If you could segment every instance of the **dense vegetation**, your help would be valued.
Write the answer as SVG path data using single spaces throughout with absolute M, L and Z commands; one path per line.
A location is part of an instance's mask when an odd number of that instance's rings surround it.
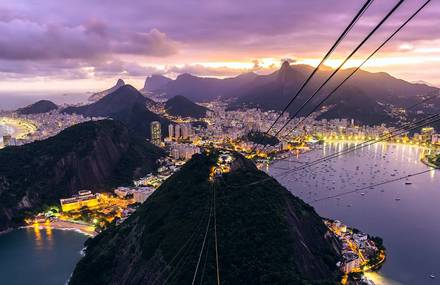
M 274 146 L 278 144 L 280 142 L 277 137 L 273 136 L 257 131 L 252 131 L 247 134 L 246 139 L 254 143 L 257 143 L 261 145 L 269 145 Z
M 37 209 L 45 204 L 54 203 L 60 198 L 68 196 L 81 189 L 90 189 L 98 191 L 106 190 L 117 185 L 131 184 L 134 176 L 143 175 L 156 169 L 156 159 L 163 156 L 163 151 L 139 138 L 133 135 L 122 124 L 109 120 L 100 121 L 83 123 L 69 128 L 51 138 L 17 147 L 8 147 L 0 151 L 0 230 L 5 227 L 11 226 L 22 221 L 22 216 L 25 211 Z
M 321 219 L 311 207 L 292 195 L 274 180 L 269 179 L 263 183 L 245 187 L 235 187 L 268 178 L 264 173 L 242 161 L 238 165 L 233 167 L 233 171 L 214 183 L 208 181 L 209 172 L 215 160 L 215 156 L 197 155 L 177 173 L 170 178 L 124 223 L 117 227 L 113 227 L 87 242 L 86 256 L 78 263 L 69 284 L 190 284 L 195 270 L 208 221 L 213 192 L 216 196 L 216 214 L 220 271 L 222 284 L 336 284 L 337 243 L 327 235 L 327 230 Z M 214 284 L 216 279 L 214 232 L 212 222 L 208 232 L 206 244 L 208 249 L 202 256 L 196 283 Z
M 58 106 L 54 103 L 48 100 L 40 100 L 35 103 L 30 105 L 23 108 L 18 109 L 17 112 L 24 115 L 35 114 L 45 113 L 54 110 L 58 109 Z

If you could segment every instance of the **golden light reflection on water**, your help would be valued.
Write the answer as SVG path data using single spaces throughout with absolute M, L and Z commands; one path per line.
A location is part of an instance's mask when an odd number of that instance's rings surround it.
M 41 234 L 40 226 L 37 222 L 33 227 L 35 238 L 35 242 L 37 247 L 39 248 L 43 246 L 43 242 Z
M 402 285 L 401 283 L 394 281 L 383 276 L 375 272 L 366 272 L 364 275 L 370 280 L 374 282 L 375 285 Z
M 429 172 L 431 180 L 432 182 L 434 180 L 437 170 L 433 168 L 432 168 L 430 172 Z
M 49 248 L 52 248 L 53 244 L 52 229 L 50 225 L 50 223 L 46 223 L 45 228 L 46 235 L 47 245 Z
M 53 230 L 49 222 L 47 222 L 43 224 L 37 223 L 33 224 L 32 227 L 28 228 L 28 233 L 32 235 L 34 239 L 36 248 L 52 248 L 54 240 L 53 237 Z

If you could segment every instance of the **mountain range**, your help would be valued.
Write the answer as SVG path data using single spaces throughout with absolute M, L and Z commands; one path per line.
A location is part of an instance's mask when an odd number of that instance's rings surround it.
M 231 166 L 231 172 L 223 175 L 222 180 L 212 182 L 209 178 L 211 169 L 219 158 L 215 153 L 196 155 L 159 187 L 128 219 L 118 226 L 113 226 L 86 242 L 85 256 L 79 261 L 69 281 L 69 285 L 129 284 L 214 284 L 216 279 L 215 235 L 217 236 L 218 264 L 222 284 L 337 284 L 337 262 L 340 258 L 340 244 L 328 231 L 322 220 L 310 206 L 294 196 L 277 182 L 255 167 L 253 163 L 238 155 Z M 200 254 L 205 232 L 207 236 L 205 250 Z M 201 261 L 198 272 L 193 279 L 199 258 Z M 264 182 L 250 186 L 243 186 L 260 180 Z M 211 204 L 216 210 L 212 218 Z
M 58 109 L 57 105 L 51 101 L 47 100 L 40 100 L 35 103 L 19 109 L 18 108 L 17 113 L 24 115 L 35 114 L 46 113 Z
M 165 111 L 169 114 L 173 116 L 186 117 L 198 118 L 202 118 L 206 116 L 206 112 L 210 110 L 203 106 L 199 105 L 195 103 L 183 96 L 179 95 L 168 100 L 165 104 Z
M 47 139 L 15 147 L 6 147 L 0 151 L 0 232 L 7 229 L 21 224 L 25 215 L 29 212 L 41 209 L 44 205 L 57 204 L 60 198 L 68 197 L 82 189 L 88 189 L 96 191 L 109 191 L 113 186 L 131 185 L 133 178 L 142 176 L 157 169 L 156 160 L 165 155 L 164 151 L 147 142 L 130 131 L 121 123 L 111 120 L 102 120 L 82 123 L 66 129 L 55 136 Z
M 235 77 L 223 79 L 198 77 L 188 74 L 179 75 L 175 80 L 168 79 L 164 80 L 163 76 L 157 76 L 147 79 L 146 84 L 152 86 L 149 90 L 155 93 L 159 93 L 169 98 L 178 95 L 182 95 L 196 102 L 209 101 L 218 98 L 226 99 L 231 101 L 229 108 L 234 109 L 246 107 L 257 107 L 267 110 L 282 110 L 297 91 L 312 71 L 314 67 L 306 65 L 291 65 L 285 61 L 279 70 L 267 75 L 258 75 L 254 73 L 248 73 Z M 371 124 L 393 122 L 397 120 L 392 114 L 392 109 L 396 107 L 407 107 L 421 101 L 425 97 L 440 93 L 440 89 L 426 84 L 412 83 L 396 78 L 384 72 L 374 73 L 360 70 L 351 78 L 324 104 L 327 108 L 319 118 L 352 118 L 363 124 Z M 329 68 L 322 68 L 316 74 L 314 78 L 295 101 L 288 110 L 292 115 L 296 111 L 330 74 L 333 70 Z M 347 69 L 339 72 L 311 102 L 316 104 L 325 96 L 353 70 Z M 440 111 L 440 95 L 439 98 L 431 101 L 432 105 L 428 106 L 421 105 L 416 111 L 422 111 L 427 112 Z M 304 108 L 300 115 L 306 114 L 311 108 Z
M 62 112 L 72 114 L 80 114 L 87 117 L 108 117 L 122 122 L 128 127 L 139 135 L 150 139 L 150 123 L 153 121 L 159 121 L 161 124 L 163 134 L 167 134 L 168 128 L 170 121 L 148 110 L 147 105 L 150 104 L 155 104 L 155 102 L 143 96 L 137 89 L 132 86 L 127 84 L 118 88 L 118 89 L 102 98 L 96 102 L 82 106 L 65 108 Z
M 224 98 L 238 91 L 241 87 L 251 83 L 257 76 L 255 73 L 247 73 L 235 77 L 223 79 L 199 77 L 186 73 L 180 75 L 174 80 L 161 75 L 157 75 L 148 77 L 145 83 L 148 91 L 159 94 L 163 94 L 166 98 L 170 98 L 181 95 L 195 102 L 205 102 L 214 100 L 220 98 Z

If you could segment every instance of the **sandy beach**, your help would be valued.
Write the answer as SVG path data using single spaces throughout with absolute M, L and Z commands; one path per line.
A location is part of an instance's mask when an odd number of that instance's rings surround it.
M 38 227 L 44 229 L 44 228 L 48 228 L 62 230 L 67 230 L 76 231 L 78 232 L 86 235 L 92 237 L 96 236 L 95 228 L 93 226 L 84 224 L 77 223 L 66 221 L 60 220 L 56 220 L 58 221 L 52 221 L 48 223 L 40 223 L 23 227 L 23 228 L 27 228 Z

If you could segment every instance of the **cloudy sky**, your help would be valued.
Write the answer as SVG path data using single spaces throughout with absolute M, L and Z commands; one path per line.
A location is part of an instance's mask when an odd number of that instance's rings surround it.
M 252 70 L 261 73 L 268 73 L 278 68 L 282 59 L 290 59 L 296 63 L 316 64 L 366 0 L 162 0 L 37 0 L 16 0 L 12 1 L 0 1 L 0 90 L 99 90 L 113 84 L 117 78 L 122 78 L 140 88 L 146 76 L 157 73 L 173 76 L 180 73 L 187 72 L 202 76 L 231 76 Z M 439 69 L 440 59 L 440 2 L 433 0 L 403 31 L 366 65 L 366 69 L 373 71 L 386 71 L 397 77 L 412 81 L 421 80 L 440 85 Z M 386 13 L 398 0 L 376 0 L 354 29 L 327 64 L 334 67 Z M 355 65 L 425 1 L 421 0 L 406 0 L 396 13 L 348 65 Z

